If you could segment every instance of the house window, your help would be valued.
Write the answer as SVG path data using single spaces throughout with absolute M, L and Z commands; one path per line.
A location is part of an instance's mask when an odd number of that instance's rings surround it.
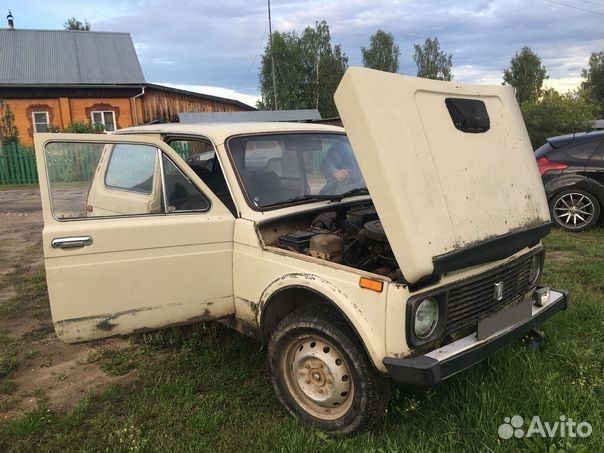
M 113 111 L 94 111 L 90 113 L 93 126 L 99 124 L 104 125 L 104 130 L 108 132 L 115 131 L 116 129 L 115 115 Z
M 49 114 L 45 110 L 41 112 L 32 112 L 32 117 L 34 129 L 34 132 L 41 133 L 49 131 Z

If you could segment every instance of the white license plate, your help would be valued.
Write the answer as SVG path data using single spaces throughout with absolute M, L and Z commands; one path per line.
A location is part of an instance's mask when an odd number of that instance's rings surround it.
M 514 305 L 505 307 L 478 322 L 477 335 L 477 339 L 480 341 L 490 336 L 499 331 L 521 323 L 531 318 L 532 314 L 532 307 L 533 303 L 529 298 Z

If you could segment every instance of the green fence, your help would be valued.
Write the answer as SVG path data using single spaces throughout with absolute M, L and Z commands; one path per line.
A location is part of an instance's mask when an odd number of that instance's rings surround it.
M 35 156 L 33 149 L 20 146 L 16 144 L 5 144 L 0 146 L 0 185 L 34 184 L 38 182 L 38 177 Z

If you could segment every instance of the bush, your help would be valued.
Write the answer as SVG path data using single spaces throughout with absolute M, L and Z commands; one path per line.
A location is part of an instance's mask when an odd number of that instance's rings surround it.
M 545 143 L 548 137 L 591 130 L 591 122 L 594 118 L 593 107 L 584 99 L 571 92 L 561 96 L 556 90 L 550 89 L 544 93 L 543 97 L 535 101 L 527 101 L 521 104 L 521 109 L 533 148 L 536 149 Z
M 97 123 L 93 125 L 85 121 L 77 121 L 79 122 L 74 122 L 65 127 L 63 132 L 68 133 L 104 133 L 104 126 Z
M 3 142 L 9 144 L 14 143 L 18 143 L 19 139 L 19 134 L 15 124 L 15 120 L 14 115 L 9 105 L 0 99 L 0 144 Z

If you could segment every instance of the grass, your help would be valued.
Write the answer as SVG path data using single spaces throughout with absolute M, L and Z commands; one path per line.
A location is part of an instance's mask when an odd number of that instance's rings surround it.
M 129 385 L 111 387 L 97 395 L 88 395 L 66 414 L 49 411 L 42 401 L 38 410 L 0 425 L 0 451 L 321 451 L 478 451 L 589 452 L 602 450 L 603 354 L 603 230 L 598 229 L 582 234 L 571 234 L 556 230 L 544 241 L 548 252 L 544 281 L 551 286 L 568 289 L 572 295 L 570 307 L 544 324 L 545 337 L 541 352 L 526 351 L 519 342 L 501 351 L 487 360 L 431 389 L 396 388 L 387 414 L 371 431 L 356 436 L 332 438 L 299 424 L 284 412 L 274 397 L 266 363 L 266 355 L 255 342 L 218 325 L 204 324 L 132 337 L 132 348 L 112 355 L 111 351 L 102 351 L 95 357 L 108 373 L 120 374 L 136 365 L 139 377 Z M 518 414 L 528 419 L 538 414 L 542 421 L 557 422 L 562 414 L 576 421 L 588 421 L 594 433 L 586 439 L 562 437 L 500 440 L 496 431 L 505 418 Z
M 0 185 L 0 191 L 15 190 L 40 189 L 38 184 L 20 184 L 16 185 L 10 184 L 12 185 Z
M 4 379 L 17 367 L 20 361 L 17 355 L 16 340 L 8 335 L 0 332 L 0 387 L 5 388 L 2 384 L 4 383 Z M 10 393 L 5 391 L 1 393 Z
M 145 358 L 143 355 L 144 349 L 136 347 L 122 348 L 113 347 L 110 345 L 98 349 L 92 352 L 88 358 L 88 363 L 98 363 L 100 367 L 106 374 L 114 376 L 124 375 L 137 368 Z
M 5 290 L 11 286 L 14 291 L 15 295 L 11 297 L 0 305 L 0 315 L 7 318 L 18 316 L 23 309 L 49 312 L 45 273 L 44 266 L 32 266 L 32 262 L 34 262 L 37 257 L 42 255 L 42 245 L 41 241 L 26 248 L 17 263 L 12 263 L 10 259 L 8 265 L 12 264 L 13 268 L 10 272 L 0 277 L 0 290 Z

